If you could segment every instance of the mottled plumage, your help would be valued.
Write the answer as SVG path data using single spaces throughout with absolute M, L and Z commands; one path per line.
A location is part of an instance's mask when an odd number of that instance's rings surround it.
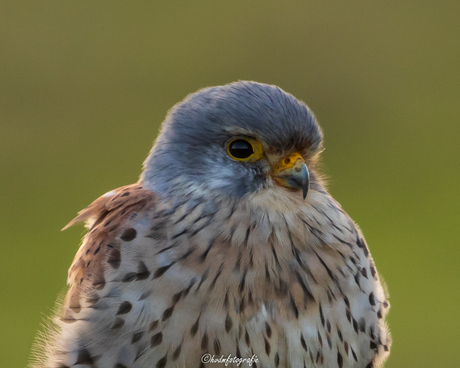
M 200 367 L 203 354 L 258 358 L 257 367 L 370 367 L 381 365 L 389 353 L 390 339 L 384 321 L 389 305 L 367 246 L 359 229 L 326 190 L 318 172 L 318 157 L 322 148 L 322 134 L 314 116 L 307 106 L 277 87 L 249 82 L 239 82 L 221 87 L 208 88 L 191 95 L 170 111 L 145 166 L 139 183 L 108 192 L 84 210 L 68 225 L 87 220 L 89 229 L 69 271 L 69 289 L 61 313 L 55 320 L 57 332 L 50 334 L 44 355 L 36 367 L 133 367 Z M 240 161 L 229 154 L 229 142 L 235 136 L 261 143 L 263 157 L 254 161 Z M 299 156 L 295 164 L 288 160 Z

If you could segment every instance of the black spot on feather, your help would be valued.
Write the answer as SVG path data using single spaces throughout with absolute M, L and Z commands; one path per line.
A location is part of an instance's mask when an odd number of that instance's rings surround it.
M 265 351 L 268 357 L 270 354 L 271 348 L 270 344 L 264 336 L 265 350 Z
M 161 277 L 173 264 L 174 266 L 175 261 L 174 261 L 169 264 L 165 266 L 159 268 L 155 271 L 153 279 L 155 279 Z
M 129 313 L 130 312 L 132 308 L 132 304 L 130 302 L 126 301 L 122 303 L 121 303 L 117 312 L 117 315 Z
M 137 234 L 137 231 L 133 228 L 127 228 L 123 233 L 120 238 L 124 241 L 129 242 L 136 238 Z
M 162 339 L 163 337 L 162 332 L 160 332 L 152 336 L 151 341 L 151 347 L 154 347 L 159 345 L 160 343 L 161 345 Z
M 305 339 L 304 338 L 302 332 L 300 336 L 301 345 L 302 347 L 305 351 L 306 352 L 308 351 Z
M 166 366 L 167 360 L 167 356 L 165 355 L 164 357 L 157 362 L 156 367 L 157 368 L 164 368 Z
M 164 321 L 168 319 L 172 316 L 174 309 L 174 305 L 165 310 L 162 316 L 162 321 Z
M 179 345 L 174 351 L 172 355 L 172 357 L 173 361 L 177 360 L 178 356 L 179 357 L 181 350 L 181 344 L 179 344 Z
M 201 344 L 201 348 L 203 351 L 207 351 L 208 347 L 208 337 L 206 332 L 205 332 L 202 337 Z
M 229 314 L 228 313 L 225 321 L 225 329 L 228 334 L 231 329 L 233 325 L 233 322 Z
M 371 306 L 375 306 L 376 305 L 375 300 L 375 298 L 373 293 L 372 291 L 369 295 L 369 302 Z
M 125 322 L 125 320 L 121 318 L 117 318 L 111 328 L 114 330 L 122 328 Z
M 197 332 L 199 325 L 200 316 L 199 316 L 196 321 L 192 326 L 190 332 L 192 337 L 194 337 Z
M 143 337 L 144 333 L 142 330 L 141 332 L 137 332 L 133 334 L 131 342 L 131 344 L 133 344 L 137 342 Z
M 337 355 L 337 363 L 339 368 L 342 368 L 343 366 L 343 358 L 340 352 L 338 352 Z
M 151 322 L 149 328 L 149 332 L 150 332 L 156 329 L 158 325 L 158 320 L 154 320 L 156 321 Z
M 112 268 L 117 269 L 119 268 L 121 261 L 121 255 L 119 250 L 115 248 L 110 252 L 110 254 L 107 261 Z

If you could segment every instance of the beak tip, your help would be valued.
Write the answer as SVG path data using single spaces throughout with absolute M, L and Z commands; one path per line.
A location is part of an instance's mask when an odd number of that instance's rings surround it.
M 308 192 L 308 188 L 304 188 L 306 189 L 303 189 L 303 199 L 305 200 L 307 196 Z
M 309 190 L 310 182 L 310 175 L 307 167 L 304 163 L 304 168 L 303 166 L 304 171 L 303 176 L 304 174 L 303 183 L 303 189 L 302 187 L 303 193 L 303 199 L 305 200 L 307 196 Z

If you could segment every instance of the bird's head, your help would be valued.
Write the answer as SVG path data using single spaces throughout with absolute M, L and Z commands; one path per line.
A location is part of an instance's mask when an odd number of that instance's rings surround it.
M 142 179 L 149 188 L 162 195 L 196 192 L 207 195 L 238 198 L 274 190 L 284 190 L 299 198 L 306 198 L 309 187 L 320 185 L 315 168 L 318 156 L 322 148 L 322 133 L 314 115 L 304 103 L 275 86 L 251 82 L 238 82 L 223 86 L 207 88 L 190 95 L 171 109 L 167 116 L 157 140 L 146 162 Z

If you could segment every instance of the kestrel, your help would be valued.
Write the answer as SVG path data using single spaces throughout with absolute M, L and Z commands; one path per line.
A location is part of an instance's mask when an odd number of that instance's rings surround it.
M 318 163 L 323 137 L 314 115 L 304 103 L 275 86 L 250 82 L 238 82 L 197 91 L 172 108 L 146 161 L 139 182 L 106 193 L 82 211 L 68 226 L 86 220 L 88 231 L 68 273 L 68 292 L 37 367 L 136 368 L 254 366 L 259 367 L 375 367 L 381 365 L 389 354 L 391 341 L 384 319 L 390 305 L 365 241 L 358 227 L 325 189 Z

